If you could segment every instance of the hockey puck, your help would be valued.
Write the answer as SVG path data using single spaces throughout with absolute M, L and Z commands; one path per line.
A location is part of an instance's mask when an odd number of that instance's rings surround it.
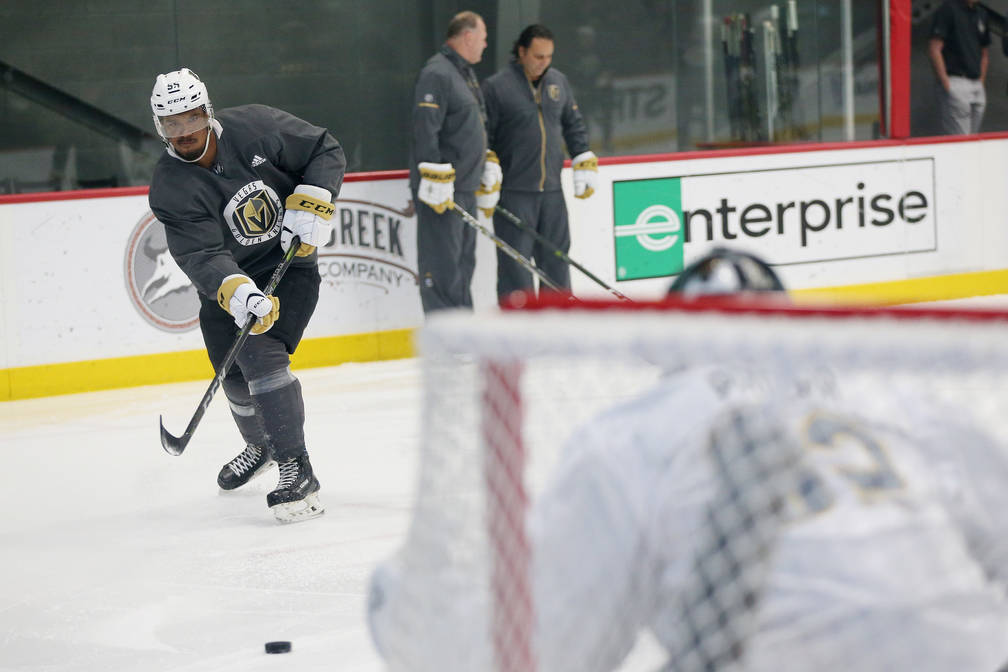
M 273 641 L 265 643 L 265 652 L 269 654 L 287 653 L 291 651 L 291 641 Z

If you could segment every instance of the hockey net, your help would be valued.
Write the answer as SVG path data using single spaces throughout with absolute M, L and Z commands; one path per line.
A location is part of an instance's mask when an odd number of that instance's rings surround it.
M 526 309 L 489 315 L 441 314 L 429 319 L 418 340 L 423 364 L 423 416 L 419 481 L 408 537 L 395 559 L 395 603 L 379 624 L 382 651 L 391 670 L 484 670 L 496 672 L 553 672 L 557 670 L 744 670 L 757 629 L 758 605 L 782 519 L 781 500 L 795 484 L 794 464 L 802 457 L 787 449 L 752 462 L 753 445 L 772 444 L 776 427 L 763 425 L 759 413 L 730 416 L 707 435 L 720 484 L 707 505 L 704 523 L 690 539 L 670 538 L 660 543 L 689 546 L 687 580 L 674 592 L 661 585 L 665 570 L 644 561 L 655 556 L 653 531 L 633 535 L 655 511 L 632 511 L 625 530 L 590 507 L 578 514 L 579 499 L 560 518 L 583 521 L 570 549 L 563 538 L 538 539 L 534 512 L 578 441 L 594 440 L 615 425 L 591 424 L 615 409 L 630 408 L 684 371 L 758 369 L 775 381 L 815 381 L 836 375 L 856 381 L 866 404 L 893 405 L 890 390 L 898 382 L 967 407 L 976 423 L 1006 446 L 1002 383 L 1008 362 L 1008 313 L 993 310 L 803 307 L 721 301 L 568 304 L 547 300 Z M 869 643 L 840 628 L 834 647 L 820 648 L 800 665 L 778 669 L 899 669 L 905 649 L 921 644 L 888 635 Z M 649 423 L 654 427 L 690 426 L 694 411 L 686 405 Z M 574 560 L 545 578 L 537 574 L 542 555 L 559 552 Z M 664 610 L 664 632 L 655 637 L 652 620 Z M 780 395 L 778 384 L 767 384 L 761 393 Z

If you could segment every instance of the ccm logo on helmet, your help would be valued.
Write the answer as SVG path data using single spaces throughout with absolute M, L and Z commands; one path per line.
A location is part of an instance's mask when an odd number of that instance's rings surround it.
M 168 100 L 165 105 L 171 105 L 180 102 L 184 102 L 187 98 L 184 96 L 179 98 Z

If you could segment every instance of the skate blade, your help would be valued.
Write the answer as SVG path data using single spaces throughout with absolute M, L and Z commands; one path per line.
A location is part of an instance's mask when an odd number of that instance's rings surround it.
M 320 515 L 324 513 L 324 509 L 320 502 L 317 494 L 313 493 L 308 495 L 302 500 L 294 502 L 282 503 L 275 505 L 271 508 L 277 520 L 282 523 L 292 523 L 310 519 Z

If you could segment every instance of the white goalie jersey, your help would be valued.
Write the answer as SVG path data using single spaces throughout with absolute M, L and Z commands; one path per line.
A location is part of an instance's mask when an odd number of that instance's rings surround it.
M 1008 454 L 956 414 L 896 389 L 866 398 L 851 382 L 839 387 L 828 374 L 776 391 L 765 377 L 704 368 L 671 375 L 643 397 L 615 407 L 584 424 L 568 441 L 559 464 L 529 513 L 535 668 L 544 672 L 617 670 L 643 630 L 650 629 L 668 652 L 667 670 L 769 671 L 846 669 L 869 672 L 888 670 L 994 672 L 1008 662 L 1008 606 L 1004 584 L 1008 550 Z M 380 567 L 373 576 L 368 614 L 374 640 L 392 670 L 490 670 L 491 643 L 470 634 L 484 628 L 469 585 L 434 566 L 405 567 L 399 557 Z M 398 589 L 403 571 L 426 591 L 421 599 L 401 600 Z
M 997 513 L 1008 507 L 1008 457 L 958 416 L 891 389 L 885 399 L 861 397 L 853 385 L 844 393 L 827 378 L 768 396 L 778 401 L 748 407 L 745 400 L 762 384 L 757 377 L 729 376 L 710 368 L 675 377 L 643 399 L 609 412 L 574 436 L 563 466 L 532 512 L 541 670 L 613 670 L 629 650 L 639 628 L 650 628 L 670 652 L 669 670 L 741 670 L 759 672 L 845 668 L 865 672 L 908 669 L 917 671 L 996 670 L 1008 662 L 1008 604 L 1002 582 L 1008 521 Z M 550 642 L 582 642 L 582 648 L 551 649 Z

